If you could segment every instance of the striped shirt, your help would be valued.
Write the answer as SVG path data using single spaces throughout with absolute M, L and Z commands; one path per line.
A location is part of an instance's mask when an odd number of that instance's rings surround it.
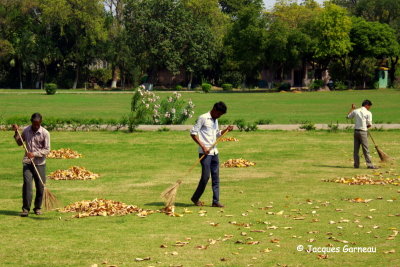
M 34 156 L 34 165 L 44 165 L 46 162 L 46 157 L 50 152 L 50 134 L 45 128 L 41 127 L 35 133 L 32 129 L 32 126 L 28 126 L 23 130 L 22 134 L 22 138 L 26 145 L 29 152 L 33 152 Z M 27 156 L 26 152 L 23 159 L 23 163 L 32 164 L 30 160 Z M 14 137 L 18 145 L 23 145 L 17 133 Z

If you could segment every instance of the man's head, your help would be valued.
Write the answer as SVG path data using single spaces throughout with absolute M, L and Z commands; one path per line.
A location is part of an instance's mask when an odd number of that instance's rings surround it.
M 42 121 L 42 117 L 40 113 L 33 113 L 31 117 L 32 129 L 34 132 L 38 131 L 41 125 Z
M 213 119 L 217 119 L 223 115 L 227 112 L 227 107 L 224 102 L 220 101 L 220 102 L 215 103 L 212 110 L 210 112 Z
M 372 104 L 373 103 L 369 100 L 365 100 L 362 102 L 362 106 L 366 108 L 368 110 L 371 108 Z

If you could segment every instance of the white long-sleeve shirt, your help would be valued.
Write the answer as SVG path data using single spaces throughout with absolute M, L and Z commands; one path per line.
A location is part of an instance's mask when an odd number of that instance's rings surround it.
M 354 118 L 355 120 L 355 129 L 358 130 L 366 131 L 368 130 L 368 126 L 372 126 L 372 113 L 364 107 L 362 107 L 352 111 L 352 112 L 347 115 L 347 118 L 352 119 Z
M 195 124 L 189 133 L 192 135 L 198 135 L 199 139 L 204 145 L 207 148 L 211 148 L 216 141 L 219 136 L 221 136 L 221 132 L 218 126 L 218 120 L 216 119 L 214 120 L 209 112 L 199 116 Z M 217 155 L 219 150 L 215 147 L 210 150 L 210 155 Z M 201 147 L 199 145 L 198 151 L 202 154 L 204 153 Z

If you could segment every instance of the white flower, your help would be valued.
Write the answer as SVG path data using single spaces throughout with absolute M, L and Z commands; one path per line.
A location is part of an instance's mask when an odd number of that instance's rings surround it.
M 145 105 L 147 109 L 149 108 L 149 104 L 147 104 Z
M 168 97 L 168 102 L 172 103 L 171 102 L 173 101 L 172 97 Z
M 166 112 L 164 116 L 167 118 L 170 118 L 170 113 L 168 112 Z
M 175 108 L 172 108 L 171 111 L 171 113 L 175 113 L 176 112 Z

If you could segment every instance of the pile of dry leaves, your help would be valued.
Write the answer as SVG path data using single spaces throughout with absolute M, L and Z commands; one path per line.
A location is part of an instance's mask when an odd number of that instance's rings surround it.
M 137 216 L 142 217 L 155 213 L 160 211 L 148 210 L 144 210 L 134 205 L 128 205 L 124 203 L 116 201 L 103 199 L 95 199 L 91 201 L 87 200 L 80 201 L 69 205 L 59 210 L 59 211 L 64 213 L 69 212 L 75 212 L 79 213 L 73 216 L 75 218 L 81 218 L 91 216 L 121 216 L 133 213 L 137 213 Z
M 81 158 L 82 156 L 82 155 L 75 151 L 71 149 L 67 148 L 60 148 L 62 149 L 55 150 L 51 150 L 47 157 L 47 158 L 60 159 L 72 159 Z
M 256 163 L 240 158 L 238 159 L 230 159 L 222 164 L 221 166 L 224 167 L 232 168 L 235 167 L 239 168 L 242 167 L 248 167 L 256 165 L 254 164 Z
M 93 180 L 98 178 L 99 174 L 94 173 L 90 171 L 83 167 L 75 166 L 73 166 L 66 170 L 59 170 L 52 172 L 49 176 L 50 179 L 59 180 Z
M 349 178 L 345 177 L 340 177 L 333 179 L 327 180 L 323 180 L 326 182 L 330 182 L 341 183 L 351 185 L 390 185 L 388 184 L 399 186 L 400 184 L 400 177 L 394 178 L 389 178 L 391 177 L 386 178 L 380 175 L 370 175 L 366 174 L 368 175 L 357 175 Z
M 239 139 L 232 137 L 229 137 L 225 138 L 221 138 L 220 141 L 223 142 L 238 142 L 239 140 Z

